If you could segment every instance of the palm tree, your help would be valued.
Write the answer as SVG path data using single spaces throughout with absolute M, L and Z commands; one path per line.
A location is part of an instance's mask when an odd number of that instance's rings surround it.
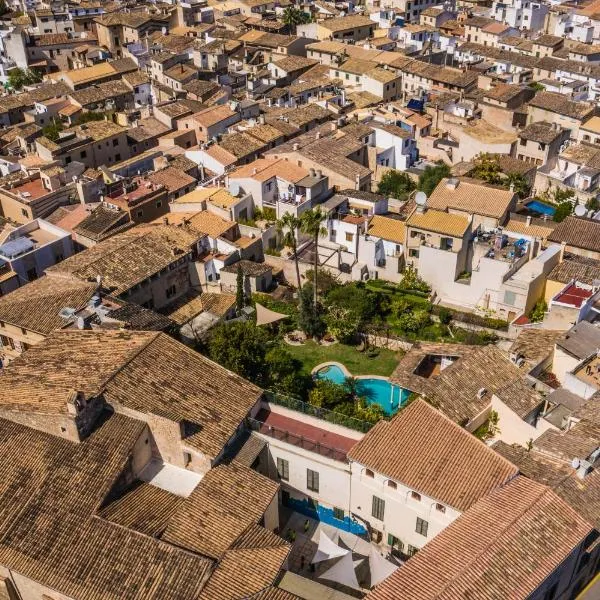
M 313 274 L 313 300 L 315 315 L 317 315 L 317 304 L 318 296 L 317 290 L 318 252 L 318 240 L 320 235 L 326 234 L 326 230 L 320 225 L 325 216 L 320 208 L 306 210 L 300 217 L 301 225 L 301 230 L 305 233 L 313 237 L 314 245 Z
M 295 34 L 297 25 L 304 24 L 310 22 L 310 16 L 305 13 L 300 9 L 292 6 L 285 8 L 283 15 L 283 23 L 289 27 L 291 32 Z
M 297 282 L 298 298 L 299 305 L 301 303 L 301 279 L 299 265 L 299 260 L 297 252 L 297 230 L 301 227 L 302 223 L 301 219 L 291 213 L 285 213 L 277 222 L 277 227 L 279 231 L 284 233 L 284 243 L 292 248 L 294 258 Z

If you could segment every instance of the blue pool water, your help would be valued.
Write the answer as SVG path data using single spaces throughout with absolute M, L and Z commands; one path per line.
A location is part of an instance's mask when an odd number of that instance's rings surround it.
M 410 391 L 390 383 L 388 380 L 375 378 L 367 378 L 359 378 L 357 384 L 359 395 L 366 398 L 368 403 L 376 403 L 381 406 L 385 414 L 390 415 L 394 414 L 410 395 Z M 331 365 L 320 369 L 315 376 L 320 379 L 326 379 L 340 385 L 345 382 L 346 376 L 340 367 L 336 365 Z
M 529 210 L 545 215 L 552 216 L 555 214 L 556 210 L 555 208 L 549 205 L 544 203 L 537 200 L 532 201 L 527 203 L 526 206 Z

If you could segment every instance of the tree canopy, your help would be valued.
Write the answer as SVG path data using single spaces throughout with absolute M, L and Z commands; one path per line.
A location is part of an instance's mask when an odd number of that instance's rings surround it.
M 405 200 L 411 191 L 413 191 L 416 187 L 415 183 L 406 172 L 402 172 L 397 170 L 390 170 L 383 175 L 378 185 L 378 193 L 401 200 Z
M 451 175 L 450 167 L 441 161 L 434 166 L 427 166 L 423 172 L 419 177 L 417 188 L 428 196 L 431 194 L 441 180 Z

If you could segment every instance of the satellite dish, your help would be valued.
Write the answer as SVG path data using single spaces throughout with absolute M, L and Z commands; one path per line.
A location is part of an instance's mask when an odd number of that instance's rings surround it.
M 577 469 L 579 468 L 580 464 L 580 460 L 577 458 L 573 458 L 572 462 L 571 463 L 572 468 Z
M 425 206 L 427 200 L 427 196 L 424 192 L 420 191 L 416 193 L 415 197 L 415 201 L 418 206 Z
M 234 182 L 231 182 L 229 186 L 229 191 L 232 196 L 237 197 L 240 192 L 240 188 L 238 184 Z
M 584 205 L 579 204 L 575 207 L 574 211 L 576 216 L 581 217 L 585 216 L 587 214 L 587 210 Z

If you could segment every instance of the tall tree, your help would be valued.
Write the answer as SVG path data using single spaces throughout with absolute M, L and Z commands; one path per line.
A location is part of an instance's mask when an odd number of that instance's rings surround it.
M 314 249 L 313 270 L 316 283 L 318 280 L 318 244 L 319 236 L 326 233 L 326 231 L 321 224 L 325 216 L 319 207 L 304 212 L 300 218 L 302 231 L 313 237 Z M 315 314 L 318 309 L 318 286 L 313 284 L 313 302 Z
M 302 220 L 291 213 L 285 213 L 277 222 L 278 230 L 284 234 L 284 243 L 292 248 L 295 266 L 297 285 L 298 301 L 300 307 L 301 305 L 301 279 L 297 249 L 298 242 L 297 237 L 297 233 L 302 224 Z
M 427 197 L 431 194 L 441 180 L 446 177 L 449 177 L 451 173 L 450 167 L 446 164 L 440 161 L 434 166 L 427 166 L 423 172 L 419 177 L 418 185 L 418 189 L 426 193 Z
M 416 188 L 416 184 L 407 173 L 396 170 L 390 170 L 383 175 L 378 185 L 378 193 L 394 198 L 402 200 L 406 199 L 409 193 Z
M 244 308 L 245 304 L 244 276 L 242 270 L 239 265 L 237 269 L 236 290 L 236 307 L 239 312 Z
M 293 6 L 285 8 L 283 15 L 283 23 L 289 27 L 291 32 L 295 34 L 297 25 L 306 23 L 310 22 L 311 18 L 308 14 L 304 12 L 300 9 Z

